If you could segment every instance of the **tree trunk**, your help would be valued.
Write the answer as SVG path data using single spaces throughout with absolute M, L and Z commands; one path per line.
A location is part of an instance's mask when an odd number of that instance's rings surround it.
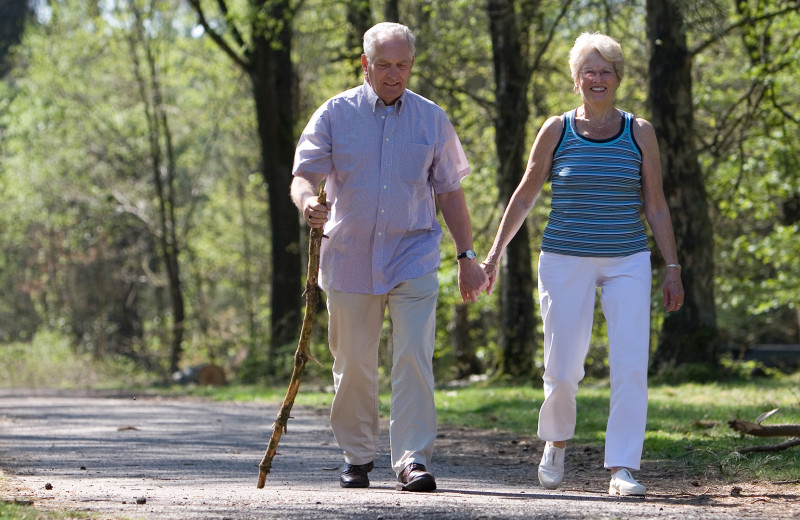
M 498 158 L 498 169 L 499 203 L 504 209 L 521 179 L 525 166 L 526 136 L 525 130 L 529 115 L 527 92 L 530 76 L 526 65 L 528 60 L 521 43 L 527 40 L 527 30 L 520 30 L 516 21 L 514 0 L 488 0 L 487 4 L 492 42 L 495 77 L 496 134 L 495 141 Z M 501 353 L 500 369 L 503 373 L 516 377 L 524 377 L 531 373 L 536 345 L 535 338 L 536 323 L 533 295 L 533 278 L 528 225 L 524 221 L 517 234 L 507 247 L 500 273 L 500 306 L 501 312 L 499 345 Z
M 272 35 L 261 25 L 253 26 L 254 41 L 249 63 L 249 72 L 252 82 L 255 101 L 258 131 L 261 145 L 262 171 L 268 195 L 271 230 L 272 259 L 271 328 L 269 358 L 273 358 L 279 347 L 294 342 L 301 324 L 301 275 L 300 227 L 297 211 L 289 197 L 294 150 L 296 146 L 294 127 L 296 111 L 296 97 L 293 65 L 291 60 L 292 26 L 288 13 L 292 13 L 288 0 L 271 1 L 257 0 L 254 8 L 257 12 L 266 9 L 270 19 L 283 21 Z
M 227 18 L 228 8 L 225 0 L 218 0 L 217 4 L 227 26 L 229 36 L 239 45 L 234 49 L 209 23 L 200 0 L 189 0 L 205 30 L 217 44 L 233 61 L 247 72 L 251 80 L 256 110 L 256 118 L 261 151 L 261 167 L 269 202 L 272 270 L 271 276 L 270 315 L 271 330 L 267 358 L 272 360 L 279 347 L 293 342 L 301 322 L 300 312 L 302 285 L 300 226 L 297 211 L 289 197 L 294 150 L 296 146 L 294 127 L 297 112 L 295 75 L 291 57 L 294 8 L 288 0 L 249 0 L 252 42 L 245 43 L 242 35 Z M 241 48 L 247 49 L 243 56 L 238 52 Z
M 239 210 L 242 226 L 243 248 L 243 264 L 244 273 L 242 286 L 245 296 L 245 306 L 247 321 L 248 340 L 245 349 L 249 352 L 256 347 L 256 340 L 259 330 L 257 318 L 258 299 L 257 288 L 253 280 L 253 261 L 254 255 L 250 240 L 251 227 L 247 204 L 247 188 L 245 180 L 241 175 L 236 178 L 236 189 L 238 200 Z
M 386 0 L 384 7 L 384 17 L 385 21 L 398 23 L 400 22 L 399 9 L 399 0 Z
M 455 304 L 450 329 L 451 341 L 455 363 L 455 379 L 463 379 L 472 375 L 482 373 L 483 369 L 482 365 L 475 352 L 475 349 L 470 336 L 470 326 L 468 318 L 469 304 L 461 302 Z
M 718 340 L 714 294 L 713 236 L 704 182 L 695 145 L 691 78 L 692 58 L 688 51 L 683 18 L 678 0 L 646 0 L 647 37 L 650 51 L 648 97 L 652 122 L 658 136 L 663 172 L 664 190 L 671 212 L 680 263 L 683 267 L 682 276 L 686 294 L 682 310 L 666 316 L 653 362 L 653 370 L 672 365 L 697 363 L 715 365 Z
M 163 100 L 160 80 L 155 58 L 145 28 L 145 24 L 139 10 L 132 4 L 134 14 L 136 19 L 135 38 L 130 41 L 132 55 L 148 122 L 153 179 L 158 201 L 160 251 L 167 271 L 170 302 L 172 313 L 172 333 L 170 339 L 170 372 L 178 371 L 182 355 L 183 338 L 185 329 L 185 305 L 182 287 L 179 262 L 180 248 L 177 233 L 175 178 L 176 174 L 176 164 L 171 132 Z M 136 48 L 137 44 L 141 46 L 147 68 L 147 78 L 139 66 Z
M 171 347 L 170 368 L 173 373 L 178 370 L 182 356 L 183 340 L 186 328 L 185 321 L 185 305 L 180 270 L 179 256 L 181 248 L 177 234 L 178 225 L 175 210 L 177 204 L 175 184 L 176 180 L 176 164 L 172 136 L 162 98 L 160 88 L 160 84 L 157 80 L 154 61 L 151 65 L 157 104 L 156 109 L 166 152 L 166 178 L 165 205 L 167 225 L 163 232 L 168 234 L 165 246 L 165 259 L 169 276 L 170 298 L 173 314 L 173 330 Z
M 344 58 L 351 62 L 352 60 L 355 77 L 359 79 L 363 78 L 363 73 L 360 59 L 363 49 L 362 41 L 364 33 L 373 25 L 370 4 L 369 0 L 349 0 L 347 3 L 347 17 L 349 25 L 349 29 L 347 33 L 347 48 Z
M 11 68 L 10 63 L 6 59 L 10 49 L 21 41 L 24 31 L 25 19 L 29 16 L 30 12 L 27 0 L 5 0 L 0 3 L 0 78 L 4 77 Z

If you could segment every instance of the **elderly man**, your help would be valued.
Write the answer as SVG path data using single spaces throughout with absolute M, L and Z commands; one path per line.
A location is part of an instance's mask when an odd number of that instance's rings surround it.
M 464 301 L 476 301 L 489 280 L 475 259 L 469 215 L 460 181 L 471 171 L 459 140 L 443 109 L 405 88 L 414 64 L 414 37 L 407 27 L 393 23 L 380 23 L 365 32 L 362 60 L 365 83 L 331 98 L 315 112 L 298 142 L 293 169 L 292 198 L 310 227 L 324 227 L 327 238 L 322 245 L 320 283 L 326 293 L 329 316 L 329 346 L 334 357 L 333 372 L 335 392 L 331 413 L 331 427 L 346 460 L 340 476 L 341 487 L 369 487 L 368 472 L 373 469 L 379 436 L 378 387 L 378 348 L 386 307 L 393 325 L 392 399 L 390 417 L 391 462 L 397 476 L 397 490 L 435 491 L 436 481 L 427 468 L 431 460 L 436 431 L 432 358 L 434 352 L 435 320 L 442 231 L 437 219 L 436 200 L 455 244 L 459 288 Z M 317 188 L 324 179 L 329 203 L 321 205 L 316 198 Z

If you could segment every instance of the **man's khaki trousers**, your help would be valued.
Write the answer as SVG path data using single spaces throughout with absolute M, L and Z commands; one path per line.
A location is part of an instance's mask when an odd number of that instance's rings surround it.
M 331 427 L 346 461 L 351 464 L 366 464 L 374 459 L 378 450 L 379 430 L 379 406 L 378 352 L 385 311 L 388 307 L 393 331 L 393 362 L 391 374 L 392 392 L 389 429 L 392 466 L 397 474 L 409 463 L 430 464 L 436 433 L 436 416 L 433 392 L 434 386 L 432 359 L 434 351 L 436 306 L 439 287 L 436 269 L 421 277 L 404 281 L 387 294 L 379 295 L 358 294 L 326 289 L 329 318 L 329 345 L 334 358 L 333 373 L 335 392 L 331 413 Z

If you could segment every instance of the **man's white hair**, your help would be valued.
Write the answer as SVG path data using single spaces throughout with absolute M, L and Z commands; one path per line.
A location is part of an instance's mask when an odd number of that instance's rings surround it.
M 367 57 L 367 61 L 371 61 L 375 58 L 376 46 L 379 42 L 391 40 L 397 38 L 403 38 L 407 39 L 410 58 L 415 57 L 415 37 L 408 27 L 399 23 L 387 22 L 382 22 L 375 25 L 365 32 L 363 39 L 364 53 Z

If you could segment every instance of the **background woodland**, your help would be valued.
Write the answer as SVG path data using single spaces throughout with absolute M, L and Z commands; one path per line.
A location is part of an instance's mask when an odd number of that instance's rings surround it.
M 459 134 L 474 172 L 464 182 L 479 257 L 490 247 L 502 211 L 521 177 L 532 141 L 543 120 L 581 104 L 573 90 L 566 56 L 579 33 L 601 31 L 619 40 L 626 57 L 625 77 L 617 95 L 617 106 L 652 121 L 660 140 L 665 192 L 671 208 L 687 297 L 682 311 L 665 315 L 659 299 L 664 264 L 653 247 L 652 371 L 700 380 L 718 377 L 726 363 L 758 344 L 800 344 L 800 2 L 796 0 L 417 0 L 2 0 L 0 12 L 0 349 L 39 341 L 66 342 L 74 352 L 165 380 L 184 367 L 212 362 L 243 383 L 283 378 L 290 369 L 301 320 L 307 232 L 288 196 L 294 145 L 310 114 L 328 98 L 361 82 L 361 34 L 378 20 L 405 22 L 417 35 L 417 57 L 409 87 L 444 107 Z M 459 303 L 452 241 L 442 240 L 436 364 L 440 378 L 453 380 L 480 373 L 527 381 L 541 372 L 541 327 L 535 290 L 538 247 L 549 209 L 547 188 L 506 253 L 497 292 L 469 306 Z M 587 372 L 604 374 L 605 324 L 598 308 Z M 314 354 L 328 362 L 323 311 L 315 335 Z M 386 370 L 391 346 L 388 338 L 381 365 Z

